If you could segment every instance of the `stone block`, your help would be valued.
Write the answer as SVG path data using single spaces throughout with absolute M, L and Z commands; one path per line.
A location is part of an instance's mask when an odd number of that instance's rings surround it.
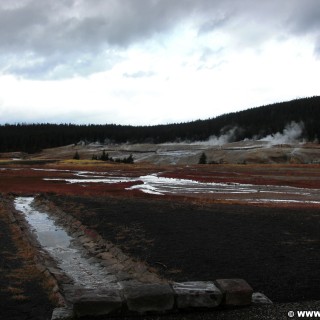
M 124 281 L 128 281 L 132 280 L 132 277 L 128 274 L 125 272 L 121 271 L 116 274 L 116 278 L 119 282 Z
M 95 244 L 92 240 L 91 242 L 87 242 L 82 245 L 87 249 L 90 250 L 96 247 L 96 242 Z
M 252 300 L 253 289 L 251 287 L 245 280 L 241 279 L 219 279 L 214 282 L 223 294 L 223 304 L 227 306 L 241 306 L 250 305 Z
M 81 226 L 81 222 L 80 221 L 76 221 L 72 223 L 72 227 L 76 229 L 77 229 Z
M 123 292 L 124 297 L 126 301 L 128 310 L 135 313 L 144 314 L 148 312 L 155 313 L 163 313 L 170 310 L 174 309 L 174 295 L 172 290 L 169 284 L 145 284 L 137 282 L 131 282 L 122 282 Z
M 113 255 L 116 257 L 118 255 L 122 253 L 121 249 L 120 249 L 116 247 L 111 247 L 108 251 Z
M 91 242 L 92 240 L 92 239 L 84 235 L 77 238 L 79 239 L 79 240 L 82 244 Z
M 106 242 L 102 241 L 102 245 L 106 248 L 104 249 L 107 250 L 107 251 L 111 249 L 113 247 L 114 247 L 113 243 L 109 242 Z
M 139 276 L 139 281 L 143 283 L 162 283 L 163 281 L 155 274 L 148 272 L 141 274 L 141 276 Z
M 72 232 L 72 236 L 75 238 L 77 238 L 84 235 L 84 232 L 82 231 L 77 231 L 73 233 Z
M 113 270 L 113 268 L 111 268 L 117 264 L 117 260 L 115 259 L 109 259 L 107 260 L 103 260 L 101 261 L 101 265 L 106 266 L 104 267 L 108 268 L 108 272 L 113 272 Z M 114 270 L 116 273 L 117 271 L 118 270 Z
M 124 262 L 128 260 L 130 258 L 122 252 L 119 252 L 116 257 L 120 262 Z
M 252 304 L 273 304 L 273 303 L 268 297 L 263 294 L 258 292 L 254 292 L 252 296 Z
M 62 307 L 60 308 L 55 308 L 53 311 L 51 318 L 51 320 L 70 320 L 74 319 L 73 314 L 73 310 L 69 308 Z
M 123 300 L 119 289 L 86 289 L 74 291 L 72 300 L 73 304 L 73 311 L 76 316 L 80 318 L 90 316 L 95 317 L 105 315 L 113 314 L 117 314 L 122 312 L 123 304 Z
M 134 268 L 134 272 L 138 274 L 142 274 L 147 272 L 148 270 L 148 268 L 144 263 L 140 262 L 136 262 L 136 264 L 135 262 L 133 266 Z
M 222 293 L 216 286 L 213 282 L 197 281 L 191 282 L 173 283 L 172 287 L 175 294 L 176 304 L 178 309 L 193 308 L 213 308 L 219 306 L 221 302 L 223 297 Z

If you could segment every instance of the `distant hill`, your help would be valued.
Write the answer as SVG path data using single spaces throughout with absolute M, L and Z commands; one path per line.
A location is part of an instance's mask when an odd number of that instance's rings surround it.
M 124 126 L 112 124 L 100 125 L 49 124 L 26 124 L 4 125 L 0 126 L 0 152 L 20 151 L 33 153 L 45 148 L 57 147 L 76 143 L 80 141 L 126 143 L 155 143 L 188 141 L 192 142 L 206 140 L 213 136 L 227 135 L 228 142 L 239 141 L 246 139 L 257 139 L 283 131 L 286 126 L 292 122 L 299 123 L 302 129 L 301 137 L 308 141 L 313 141 L 320 137 L 320 128 L 319 124 L 320 114 L 320 96 L 315 96 L 253 108 L 242 111 L 226 114 L 206 120 L 197 120 L 192 122 L 150 126 Z

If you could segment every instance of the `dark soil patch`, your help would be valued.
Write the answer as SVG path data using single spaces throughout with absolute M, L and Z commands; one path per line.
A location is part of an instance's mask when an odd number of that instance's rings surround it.
M 0 319 L 16 320 L 33 319 L 38 320 L 51 319 L 52 311 L 54 307 L 48 298 L 48 296 L 41 285 L 41 277 L 37 275 L 36 270 L 25 260 L 20 257 L 17 246 L 13 239 L 12 231 L 9 226 L 6 217 L 6 209 L 3 203 L 5 201 L 0 197 L 1 202 L 0 205 Z
M 50 195 L 49 199 L 53 201 L 67 212 L 74 215 L 85 224 L 95 229 L 105 238 L 119 245 L 128 253 L 154 266 L 165 276 L 176 281 L 213 280 L 220 278 L 244 278 L 251 284 L 255 291 L 263 292 L 275 302 L 287 302 L 319 299 L 320 261 L 320 209 L 273 208 L 235 205 L 211 204 L 201 206 L 184 202 L 160 200 L 148 196 L 144 199 L 130 198 L 115 198 L 67 197 Z

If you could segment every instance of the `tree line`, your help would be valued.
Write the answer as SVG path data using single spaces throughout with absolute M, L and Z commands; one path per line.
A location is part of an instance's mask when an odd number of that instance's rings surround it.
M 292 121 L 304 123 L 303 138 L 311 142 L 320 137 L 320 128 L 318 119 L 320 119 L 320 96 L 315 96 L 248 109 L 244 111 L 235 112 L 204 120 L 197 120 L 191 122 L 149 126 L 125 126 L 113 124 L 99 125 L 52 124 L 48 123 L 38 124 L 6 124 L 0 126 L 0 152 L 20 151 L 34 153 L 46 148 L 57 147 L 76 143 L 82 140 L 87 142 L 114 143 L 156 143 L 188 141 L 192 142 L 205 140 L 214 135 L 219 136 L 232 128 L 236 128 L 232 137 L 233 141 L 239 141 L 245 139 L 257 139 L 283 130 L 286 125 Z

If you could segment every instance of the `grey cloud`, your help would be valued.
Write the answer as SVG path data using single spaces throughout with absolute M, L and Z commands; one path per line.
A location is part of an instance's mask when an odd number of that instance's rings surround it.
M 317 33 L 320 26 L 320 8 L 317 0 L 299 0 L 283 1 L 273 0 L 261 2 L 250 0 L 237 1 L 233 0 L 92 0 L 48 0 L 44 1 L 34 0 L 11 0 L 6 8 L 4 3 L 0 3 L 0 70 L 16 73 L 31 77 L 45 77 L 60 69 L 66 68 L 65 75 L 61 71 L 61 76 L 69 76 L 74 73 L 90 74 L 100 66 L 111 63 L 109 55 L 104 53 L 112 48 L 120 51 L 139 41 L 143 41 L 159 34 L 170 32 L 176 25 L 185 20 L 193 20 L 197 24 L 199 35 L 208 33 L 219 28 L 223 28 L 239 40 L 237 45 L 253 45 L 265 41 L 279 31 L 290 34 Z M 7 56 L 11 56 L 12 64 L 5 63 Z M 110 62 L 103 62 L 104 58 Z
M 224 48 L 222 47 L 217 48 L 213 49 L 209 47 L 204 47 L 202 50 L 202 55 L 201 53 L 200 60 L 204 62 L 205 62 L 213 57 L 218 55 L 223 52 Z
M 301 6 L 295 8 L 292 13 L 287 22 L 290 28 L 290 31 L 298 35 L 314 35 L 315 39 L 315 45 L 314 49 L 317 56 L 320 56 L 320 10 L 319 1 L 315 0 L 307 0 L 302 2 Z
M 48 76 L 48 72 L 55 73 L 54 71 L 65 66 L 67 76 L 84 67 L 81 72 L 92 72 L 96 69 L 89 67 L 100 65 L 96 62 L 99 58 L 103 59 L 106 51 L 113 47 L 119 49 L 127 47 L 132 42 L 150 37 L 155 31 L 160 33 L 176 23 L 176 19 L 173 18 L 174 14 L 167 11 L 166 5 L 169 1 L 131 1 L 127 0 L 117 1 L 107 1 L 93 0 L 89 2 L 72 0 L 58 2 L 51 0 L 45 2 L 32 0 L 21 2 L 19 6 L 8 9 L 0 5 L 0 43 L 1 61 L 0 70 L 15 73 L 28 77 Z M 85 66 L 77 64 L 75 60 L 87 60 Z M 4 59 L 7 55 L 11 56 L 11 63 Z M 179 5 L 175 5 L 176 11 L 179 9 Z M 104 58 L 110 61 L 109 57 Z
M 6 56 L 0 59 L 0 65 L 7 65 L 1 69 L 3 73 L 7 73 L 16 74 L 25 78 L 33 79 L 52 80 L 56 80 L 68 78 L 76 76 L 85 76 L 103 70 L 107 70 L 112 68 L 114 63 L 121 61 L 123 58 L 113 51 L 109 52 L 80 54 L 73 53 L 61 55 L 59 54 L 55 54 L 45 57 L 37 55 L 29 55 L 21 56 L 16 55 Z
M 302 2 L 300 6 L 296 6 L 292 12 L 292 13 L 288 20 L 288 24 L 290 25 L 292 31 L 301 34 L 312 32 L 319 32 L 320 28 L 320 10 L 319 1 L 315 0 L 306 0 Z
M 200 26 L 198 31 L 199 33 L 200 34 L 214 31 L 215 30 L 222 27 L 228 22 L 229 18 L 229 17 L 222 15 L 214 18 L 212 18 L 206 21 L 201 25 Z
M 315 55 L 318 57 L 316 58 L 320 58 L 320 34 L 317 38 L 315 46 Z
M 127 73 L 123 74 L 124 77 L 131 78 L 138 78 L 151 77 L 155 75 L 156 73 L 152 71 L 139 71 L 137 72 L 131 73 Z
M 40 26 L 45 27 L 47 21 L 46 16 L 41 10 L 40 6 L 29 5 L 29 6 L 14 8 L 16 9 L 10 9 L 0 10 L 0 31 L 1 49 L 8 52 L 18 50 L 32 50 L 32 40 L 39 32 Z
M 199 63 L 198 70 L 207 69 L 213 69 L 218 68 L 224 64 L 226 63 L 226 61 L 223 57 L 223 53 L 224 49 L 225 48 L 221 47 L 213 49 L 209 47 L 204 47 L 201 52 L 201 53 L 199 57 Z
M 15 50 L 30 50 L 42 53 L 53 51 L 92 50 L 109 45 L 113 45 L 126 47 L 133 41 L 144 39 L 149 37 L 156 33 L 161 33 L 169 30 L 182 20 L 196 14 L 200 14 L 221 2 L 217 0 L 212 1 L 206 0 L 195 1 L 191 0 L 116 0 L 91 0 L 90 2 L 82 0 L 57 1 L 49 0 L 45 2 L 34 0 L 26 2 L 21 0 L 21 6 L 8 10 L 0 7 L 0 46 L 9 52 L 11 48 Z

